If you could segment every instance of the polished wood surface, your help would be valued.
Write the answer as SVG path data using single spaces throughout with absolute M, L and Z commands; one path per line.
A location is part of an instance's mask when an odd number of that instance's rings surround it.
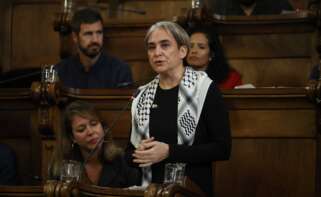
M 44 191 L 43 190 L 43 186 L 0 186 L 0 196 L 9 197 L 44 197 L 45 195 Z
M 119 188 L 101 187 L 97 186 L 80 184 L 66 183 L 58 181 L 49 181 L 43 186 L 0 186 L 0 196 L 11 197 L 38 197 L 42 196 L 53 197 L 136 197 L 173 197 L 177 196 L 194 197 L 206 197 L 201 192 L 193 188 L 189 188 L 185 186 L 181 186 L 177 184 L 170 184 L 166 185 L 158 184 L 152 184 L 145 188 Z
M 79 185 L 78 189 L 80 194 L 80 196 L 86 196 L 90 197 L 90 196 L 94 197 L 101 196 L 129 196 L 144 196 L 144 190 L 142 189 L 129 189 L 113 188 L 101 187 L 89 185 Z
M 140 187 L 122 188 L 101 187 L 92 185 L 79 184 L 72 182 L 65 182 L 52 180 L 48 180 L 44 185 L 34 186 L 0 186 L 0 196 L 13 197 L 27 197 L 25 196 L 34 197 L 42 196 L 53 197 L 119 197 L 173 197 L 177 196 L 194 197 L 206 197 L 199 188 L 195 186 L 191 180 L 187 178 L 186 185 L 179 185 L 175 183 L 169 184 L 157 184 L 151 183 L 148 187 L 144 188 Z
M 241 90 L 230 92 L 225 92 L 224 97 L 230 109 L 230 119 L 233 138 L 233 142 L 231 159 L 226 162 L 216 162 L 215 169 L 215 184 L 217 195 L 238 196 L 300 196 L 304 195 L 313 196 L 317 196 L 316 191 L 320 186 L 315 178 L 321 175 L 317 173 L 319 168 L 318 158 L 320 154 L 318 147 L 320 133 L 316 124 L 317 116 L 316 106 L 305 97 L 307 90 L 304 88 L 264 88 L 266 89 L 248 90 Z

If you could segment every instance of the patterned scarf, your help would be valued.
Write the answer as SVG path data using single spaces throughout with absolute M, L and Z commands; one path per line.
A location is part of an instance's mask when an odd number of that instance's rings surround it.
M 183 144 L 192 145 L 193 143 L 196 129 L 207 93 L 209 87 L 212 81 L 206 74 L 206 72 L 196 71 L 189 67 L 186 67 L 183 77 L 179 85 L 178 100 L 178 112 L 177 125 L 178 131 L 177 140 L 178 144 Z M 159 82 L 159 76 L 156 76 L 154 80 L 144 86 L 140 87 L 140 92 L 133 102 L 131 110 L 132 116 L 132 129 L 130 141 L 137 148 L 141 140 L 150 137 L 149 130 L 149 126 L 150 110 L 153 104 L 156 92 Z M 147 186 L 151 181 L 152 174 L 150 166 L 143 168 L 143 180 L 142 185 Z

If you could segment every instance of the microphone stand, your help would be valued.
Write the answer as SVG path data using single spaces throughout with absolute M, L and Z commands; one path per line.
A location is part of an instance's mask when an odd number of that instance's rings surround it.
M 136 90 L 130 99 L 117 115 L 114 119 L 109 128 L 108 126 L 104 133 L 103 137 L 100 139 L 99 140 L 95 147 L 89 153 L 87 157 L 87 158 L 84 159 L 84 161 L 81 166 L 80 171 L 81 172 L 83 172 L 86 164 L 89 160 L 94 154 L 97 150 L 99 146 L 103 143 L 106 134 L 111 131 L 119 120 L 120 118 L 128 108 L 130 105 L 133 99 L 138 95 L 139 91 L 140 90 Z
M 0 81 L 0 85 L 3 84 L 14 81 L 25 78 L 33 76 L 41 73 L 41 71 L 36 71 L 34 72 L 22 75 L 7 79 L 3 80 Z

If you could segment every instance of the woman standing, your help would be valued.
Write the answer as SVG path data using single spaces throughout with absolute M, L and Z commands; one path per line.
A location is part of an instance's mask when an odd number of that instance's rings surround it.
M 158 73 L 154 80 L 140 88 L 140 92 L 134 100 L 132 106 L 132 129 L 130 141 L 129 152 L 132 152 L 132 161 L 142 167 L 143 175 L 143 186 L 151 182 L 162 183 L 164 178 L 164 167 L 166 163 L 181 162 L 186 163 L 186 174 L 210 196 L 212 196 L 212 161 L 228 159 L 230 155 L 231 141 L 228 114 L 221 95 L 213 81 L 203 72 L 196 71 L 189 67 L 184 67 L 183 60 L 187 55 L 189 48 L 189 38 L 186 32 L 178 25 L 172 22 L 157 22 L 149 29 L 145 38 L 149 61 L 154 71 Z

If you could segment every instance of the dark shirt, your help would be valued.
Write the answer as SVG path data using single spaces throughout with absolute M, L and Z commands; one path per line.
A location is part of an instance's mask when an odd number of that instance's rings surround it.
M 17 184 L 16 163 L 16 158 L 15 154 L 12 149 L 11 149 L 7 146 L 3 144 L 0 144 L 0 185 L 15 185 Z
M 104 153 L 101 153 L 101 158 L 103 167 L 100 176 L 97 186 L 112 187 L 122 187 L 120 188 L 136 185 L 140 185 L 141 181 L 141 175 L 140 171 L 136 168 L 130 167 L 127 162 L 124 156 L 121 154 L 117 156 L 111 161 L 106 160 L 104 157 Z M 75 146 L 73 154 L 73 159 L 82 163 L 84 162 L 84 160 L 80 152 L 79 146 Z M 82 173 L 81 182 L 92 184 L 91 182 L 84 171 Z
M 58 72 L 59 79 L 64 87 L 75 88 L 116 88 L 125 87 L 133 84 L 133 82 L 130 68 L 127 64 L 113 57 L 109 56 L 105 53 L 102 53 L 97 61 L 91 68 L 87 73 L 84 69 L 84 66 L 80 63 L 79 56 L 73 56 L 65 59 L 56 65 L 56 68 Z
M 256 0 L 256 4 L 251 15 L 263 15 L 276 14 L 280 14 L 285 10 L 293 10 L 293 8 L 290 3 L 286 0 Z M 216 1 L 213 7 L 213 10 L 215 14 L 226 15 L 245 15 L 245 14 L 238 1 L 239 0 L 216 0 Z
M 150 132 L 150 136 L 152 136 L 159 141 L 164 142 L 170 144 L 177 144 L 177 132 L 172 132 L 177 130 L 177 112 L 178 86 L 168 90 L 164 90 L 159 87 L 156 92 L 154 103 L 157 107 L 151 109 L 150 122 L 150 128 L 154 128 Z M 152 170 L 153 174 L 152 178 L 152 182 L 162 183 L 164 178 L 164 167 L 166 160 L 165 161 L 152 165 Z
M 113 187 L 127 187 L 135 185 L 140 185 L 141 181 L 141 176 L 139 170 L 135 168 L 129 167 L 124 158 L 125 157 L 119 157 L 114 160 L 110 162 L 109 161 L 105 161 L 103 167 L 98 184 L 98 186 Z
M 223 101 L 221 94 L 216 86 L 212 83 L 209 88 L 207 94 L 198 124 L 195 133 L 194 141 L 192 145 L 177 145 L 177 117 L 178 87 L 167 90 L 163 90 L 158 87 L 154 101 L 154 107 L 152 107 L 150 117 L 150 136 L 155 138 L 155 140 L 169 144 L 169 154 L 168 158 L 158 163 L 152 165 L 152 182 L 162 183 L 164 178 L 164 167 L 166 163 L 172 163 L 179 162 L 186 163 L 186 175 L 202 189 L 208 196 L 213 196 L 213 192 L 212 161 L 225 160 L 229 158 L 231 149 L 231 140 L 228 113 L 227 109 Z M 129 144 L 127 151 L 127 159 L 132 160 L 131 154 L 135 149 L 133 145 Z

